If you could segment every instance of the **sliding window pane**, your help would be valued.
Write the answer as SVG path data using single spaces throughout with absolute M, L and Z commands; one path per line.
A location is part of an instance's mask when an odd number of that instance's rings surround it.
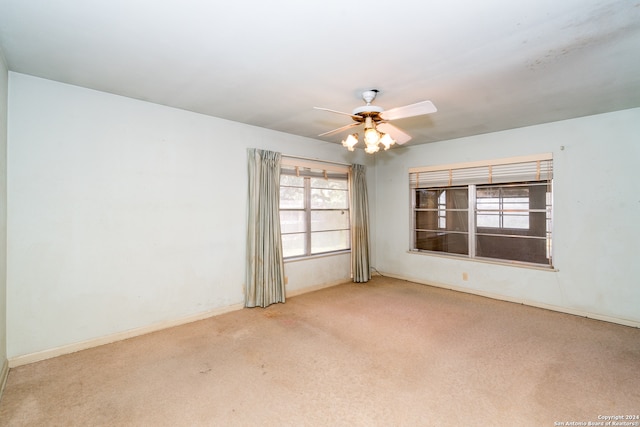
M 293 211 L 281 210 L 280 213 L 281 233 L 286 234 L 300 232 L 305 232 L 305 211 Z
M 547 238 L 541 238 L 519 237 L 517 236 L 476 235 L 476 256 L 481 257 L 544 264 L 549 264 L 547 248 Z
M 415 228 L 418 230 L 434 230 L 468 232 L 468 188 L 457 188 L 415 189 Z
M 449 209 L 468 209 L 468 188 L 450 188 L 445 190 L 445 197 L 440 197 L 440 207 L 444 204 L 444 208 Z
M 415 238 L 415 249 L 456 254 L 463 254 L 468 255 L 468 235 L 464 233 L 434 232 L 423 231 L 417 231 Z
M 478 187 L 476 194 L 476 226 L 479 228 L 500 228 L 501 222 L 500 209 L 501 205 L 500 192 L 500 188 L 491 187 L 487 188 Z
M 476 195 L 476 224 L 478 228 L 485 228 L 521 230 L 527 230 L 530 228 L 529 215 L 530 204 L 529 193 L 529 187 L 525 184 L 503 186 L 499 185 L 478 187 Z
M 322 189 L 311 189 L 311 209 L 348 209 L 348 191 L 344 190 Z
M 305 255 L 305 233 L 298 233 L 294 234 L 282 234 L 283 256 L 284 258 L 297 256 L 301 256 Z
M 499 212 L 494 212 L 478 211 L 476 218 L 476 224 L 478 228 L 500 228 L 500 216 Z
M 416 223 L 415 228 L 419 230 L 430 230 L 434 231 L 438 230 L 468 232 L 468 211 L 458 211 L 444 210 L 443 212 L 433 211 L 416 211 L 415 216 Z
M 503 215 L 503 228 L 508 229 L 516 229 L 529 230 L 529 212 L 507 212 L 505 211 Z
M 420 209 L 438 209 L 438 199 L 443 190 L 435 189 L 415 189 L 415 208 Z
M 281 209 L 304 209 L 304 188 L 282 186 L 281 184 L 280 189 L 280 205 L 279 205 Z
M 349 212 L 345 210 L 317 210 L 315 211 L 311 211 L 311 231 L 319 231 L 340 230 L 349 229 Z
M 440 229 L 448 231 L 453 231 L 468 232 L 468 211 L 445 211 L 443 218 L 441 215 L 441 219 L 440 223 L 446 225 Z
M 281 174 L 280 179 L 280 186 L 300 187 L 304 187 L 304 177 L 292 175 Z
M 330 172 L 320 168 L 313 168 L 284 166 L 281 171 L 280 180 L 280 213 L 281 235 L 283 246 L 284 258 L 308 256 L 317 253 L 346 250 L 350 247 L 349 233 L 350 221 L 349 204 L 348 177 L 347 168 L 342 172 L 337 172 L 334 166 Z
M 502 205 L 503 213 L 503 228 L 510 229 L 519 229 L 526 230 L 530 228 L 529 219 L 529 192 L 528 188 L 514 187 L 516 188 L 504 188 L 503 191 Z
M 326 189 L 335 189 L 348 190 L 348 181 L 345 179 L 334 179 L 314 178 L 310 178 L 310 184 L 311 188 Z
M 434 230 L 434 231 L 439 229 L 439 218 L 437 210 L 430 210 L 426 211 L 415 211 L 415 229 L 420 230 Z
M 349 230 L 340 230 L 337 231 L 311 232 L 311 250 L 312 254 L 343 250 L 350 249 L 349 240 Z

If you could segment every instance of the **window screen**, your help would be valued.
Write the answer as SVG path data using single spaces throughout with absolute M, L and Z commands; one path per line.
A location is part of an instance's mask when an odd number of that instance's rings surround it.
M 552 185 L 553 167 L 551 154 L 445 166 L 410 169 L 409 177 L 412 199 L 412 250 L 443 253 L 462 256 L 537 264 L 552 266 Z

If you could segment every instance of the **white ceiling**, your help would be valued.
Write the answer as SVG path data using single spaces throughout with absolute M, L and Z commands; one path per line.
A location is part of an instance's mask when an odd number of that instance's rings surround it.
M 429 99 L 440 109 L 436 114 L 394 121 L 395 125 L 413 136 L 413 145 L 640 106 L 640 0 L 467 0 L 425 1 L 411 0 L 351 2 L 344 0 L 301 1 L 291 0 L 91 0 L 0 0 L 0 42 L 10 70 L 316 139 L 319 133 L 350 123 L 351 118 L 312 109 L 315 105 L 348 112 L 363 103 L 359 93 L 373 87 L 381 91 L 374 103 L 387 109 Z M 339 143 L 344 133 L 320 139 Z

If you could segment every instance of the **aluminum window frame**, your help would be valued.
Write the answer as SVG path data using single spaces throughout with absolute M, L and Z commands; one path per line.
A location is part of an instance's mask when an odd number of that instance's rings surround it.
M 535 268 L 554 269 L 553 258 L 553 163 L 551 154 L 538 155 L 454 165 L 436 166 L 409 169 L 410 198 L 411 202 L 410 247 L 409 252 L 484 261 L 501 264 L 530 266 Z M 529 209 L 517 209 L 518 212 L 527 212 L 529 216 L 529 225 L 528 229 L 504 227 L 504 215 L 508 210 L 501 203 L 497 211 L 501 227 L 478 227 L 478 214 L 486 210 L 478 208 L 478 189 L 494 187 L 502 189 L 517 186 L 529 188 L 527 197 Z M 458 209 L 466 212 L 468 231 L 462 232 L 449 230 L 451 225 L 442 228 L 441 214 L 442 204 L 438 195 L 434 208 L 426 209 L 417 207 L 419 190 L 440 191 L 450 189 L 467 188 L 468 205 L 466 209 Z M 521 248 L 523 252 L 520 260 L 516 260 L 499 257 L 478 255 L 478 246 L 482 240 L 491 247 L 500 244 L 488 241 L 484 238 L 495 239 L 508 238 L 545 240 L 546 262 L 531 261 L 538 257 L 542 260 L 542 251 L 540 246 L 533 246 L 532 252 L 528 253 L 527 245 L 523 244 Z M 455 233 L 467 235 L 467 253 L 451 252 L 449 235 Z M 433 211 L 437 230 L 418 228 L 417 215 L 419 211 Z M 442 244 L 442 250 L 418 249 L 418 238 L 420 233 L 433 233 L 433 237 L 444 242 L 436 241 L 431 248 Z M 544 209 L 539 207 L 531 208 L 533 195 L 530 189 L 536 186 L 544 186 Z M 544 213 L 544 236 L 533 235 L 536 231 L 541 232 L 538 218 L 538 229 L 532 228 L 531 214 Z M 492 171 L 494 164 L 497 170 L 508 171 L 511 175 L 499 177 L 498 182 L 492 182 Z M 485 254 L 495 255 L 501 250 L 487 252 L 485 247 L 480 246 Z
M 280 211 L 303 212 L 304 224 L 304 231 L 288 232 L 281 232 L 281 236 L 294 235 L 304 235 L 304 253 L 284 257 L 284 261 L 349 252 L 351 249 L 351 205 L 349 190 L 349 171 L 332 170 L 330 173 L 326 169 L 322 170 L 316 168 L 304 167 L 296 167 L 294 172 L 290 169 L 281 172 L 281 176 L 294 174 L 303 178 L 303 187 L 294 187 L 295 188 L 303 188 L 303 192 L 304 208 L 286 208 L 280 207 Z M 326 189 L 333 191 L 345 191 L 346 208 L 312 208 L 312 190 L 317 189 L 323 190 L 327 188 L 313 187 L 311 183 L 312 178 L 323 178 L 329 180 L 342 181 L 346 184 L 344 189 Z M 314 234 L 328 233 L 338 231 L 346 232 L 347 238 L 347 244 L 345 248 L 327 251 L 314 251 L 312 242 L 312 238 Z M 343 228 L 334 228 L 317 231 L 313 231 L 312 222 L 313 212 L 341 212 L 346 216 L 347 227 Z M 293 187 L 285 185 L 281 185 L 281 187 Z

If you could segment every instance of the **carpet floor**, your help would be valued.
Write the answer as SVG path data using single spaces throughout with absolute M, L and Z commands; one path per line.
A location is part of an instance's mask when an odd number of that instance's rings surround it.
M 605 422 L 612 416 L 635 416 L 640 414 L 640 329 L 520 305 L 383 277 L 375 277 L 367 284 L 345 284 L 294 297 L 265 309 L 245 309 L 107 345 L 11 369 L 0 405 L 0 425 L 9 426 L 399 426 L 486 425 L 551 426 Z M 616 420 L 634 423 L 639 419 Z

